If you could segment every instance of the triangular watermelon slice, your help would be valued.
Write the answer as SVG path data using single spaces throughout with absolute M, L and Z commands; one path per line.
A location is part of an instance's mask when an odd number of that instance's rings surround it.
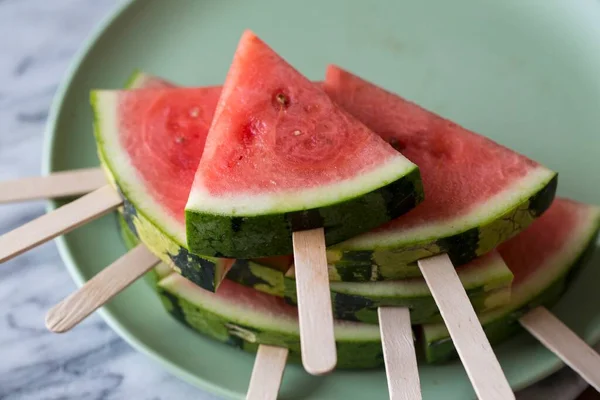
M 165 262 L 193 279 L 200 286 L 209 290 L 215 290 L 234 260 L 198 256 L 188 253 L 186 246 L 184 208 L 217 102 L 221 91 L 220 87 L 177 89 L 165 81 L 137 72 L 128 83 L 128 87 L 145 89 L 119 91 L 101 90 L 92 92 L 91 99 L 95 115 L 95 131 L 99 156 L 110 180 L 123 194 L 125 202 L 124 213 L 132 230 L 137 234 L 150 250 Z
M 402 98 L 335 66 L 329 66 L 323 88 L 337 103 L 394 146 L 420 167 L 426 200 L 414 210 L 377 229 L 328 248 L 328 259 L 343 276 L 346 269 L 355 270 L 358 264 L 377 265 L 379 279 L 396 279 L 406 276 L 406 271 L 398 265 L 413 263 L 419 259 L 447 251 L 455 265 L 461 265 L 489 251 L 527 226 L 547 209 L 554 197 L 557 181 L 557 174 L 530 159 L 424 109 Z
M 246 31 L 241 39 L 223 88 L 186 208 L 187 237 L 190 250 L 195 253 L 216 256 L 249 258 L 292 253 L 292 231 L 324 227 L 326 243 L 333 244 L 374 228 L 412 209 L 423 198 L 418 168 L 362 124 L 336 106 L 322 90 L 298 72 L 250 31 Z
M 595 248 L 595 243 L 600 227 L 600 208 L 561 198 L 557 198 L 546 213 L 524 231 L 498 248 L 499 252 L 514 275 L 511 300 L 507 305 L 481 315 L 480 320 L 488 337 L 492 343 L 497 343 L 510 336 L 519 329 L 518 319 L 528 311 L 538 305 L 551 305 L 561 296 L 572 278 L 574 269 L 584 264 L 588 250 Z M 445 361 L 456 354 L 446 327 L 442 324 L 423 325 L 423 343 L 427 360 L 431 362 Z

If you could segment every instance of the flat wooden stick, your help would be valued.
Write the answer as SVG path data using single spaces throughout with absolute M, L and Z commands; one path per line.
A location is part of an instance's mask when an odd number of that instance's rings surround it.
M 329 285 L 328 267 L 326 257 L 324 232 L 322 228 L 310 230 L 293 232 L 293 242 L 300 331 L 301 351 L 303 365 L 306 371 L 314 375 L 326 374 L 334 369 L 337 362 L 337 356 L 333 326 L 333 316 Z
M 378 310 L 379 324 L 381 335 L 384 358 L 385 363 L 390 400 L 418 400 L 422 399 L 418 369 L 413 335 L 410 318 L 410 312 L 408 308 L 380 307 Z
M 130 285 L 161 261 L 147 249 L 144 245 L 140 244 L 96 275 L 79 289 L 48 311 L 46 318 L 46 325 L 49 330 L 56 333 L 62 333 L 71 329 L 92 313 Z
M 516 399 L 486 336 L 452 263 L 446 253 L 436 256 L 420 260 L 418 264 L 435 300 L 459 355 L 479 400 L 499 400 Z
M 246 398 L 248 400 L 276 400 L 283 375 L 288 354 L 288 349 L 266 345 L 260 345 L 258 350 L 253 369 Z
M 114 210 L 122 203 L 122 199 L 112 187 L 107 185 L 99 189 L 36 219 L 12 231 L 0 236 L 0 263 L 8 260 L 30 249 L 76 228 L 109 212 Z
M 543 307 L 537 307 L 528 313 L 520 319 L 520 324 L 546 347 L 558 356 L 566 364 L 575 371 L 594 388 L 600 392 L 600 355 L 571 330 L 547 309 Z
M 67 197 L 86 194 L 102 187 L 107 183 L 103 171 L 99 168 L 84 169 L 55 173 L 47 176 L 33 177 L 29 177 L 10 181 L 0 182 L 0 203 L 4 203 L 21 201 Z

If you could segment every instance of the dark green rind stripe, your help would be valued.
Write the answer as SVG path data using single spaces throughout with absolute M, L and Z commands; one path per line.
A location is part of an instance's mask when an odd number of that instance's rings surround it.
M 488 222 L 478 227 L 470 229 L 452 236 L 415 243 L 404 243 L 395 245 L 391 248 L 367 249 L 347 249 L 335 247 L 327 249 L 329 266 L 334 269 L 338 276 L 351 278 L 356 276 L 351 273 L 358 267 L 365 269 L 372 265 L 374 271 L 371 280 L 397 280 L 421 275 L 415 262 L 420 259 L 447 252 L 455 266 L 463 265 L 488 252 L 517 234 L 528 226 L 538 217 L 546 211 L 554 199 L 559 175 L 555 174 L 553 178 L 549 181 L 527 200 L 500 216 L 496 216 Z
M 356 295 L 338 292 L 331 288 L 331 296 L 334 318 L 340 320 L 346 320 L 374 324 L 378 324 L 378 307 L 393 306 L 409 308 L 411 313 L 411 323 L 415 325 L 442 322 L 442 318 L 438 308 L 432 296 L 393 297 Z M 486 288 L 479 286 L 467 289 L 466 291 L 476 312 L 485 312 L 507 303 L 510 297 L 510 282 L 506 282 L 504 286 L 492 288 Z M 297 300 L 295 282 L 292 278 L 286 277 L 284 282 L 286 303 L 297 305 Z
M 326 244 L 335 244 L 370 230 L 400 216 L 413 208 L 423 200 L 423 192 L 419 169 L 415 168 L 407 175 L 389 184 L 374 191 L 338 204 L 298 212 L 242 217 L 235 217 L 203 213 L 191 210 L 186 211 L 188 247 L 192 252 L 219 257 L 242 258 L 253 258 L 289 254 L 293 253 L 292 242 L 292 231 L 324 227 Z
M 161 289 L 160 294 L 167 310 L 178 320 L 194 330 L 219 341 L 248 352 L 256 352 L 259 344 L 264 344 L 287 348 L 290 352 L 288 360 L 295 363 L 300 363 L 300 339 L 298 334 L 281 330 L 275 327 L 271 330 L 261 330 L 254 327 L 240 324 L 209 310 L 198 307 L 173 293 Z M 350 340 L 336 341 L 338 361 L 336 368 L 351 369 L 362 369 L 379 367 L 383 365 L 383 358 L 380 340 Z
M 552 307 L 560 299 L 571 283 L 581 271 L 583 267 L 589 259 L 596 248 L 595 239 L 598 234 L 597 230 L 590 239 L 590 243 L 574 263 L 563 272 L 551 285 L 529 301 L 523 306 L 493 320 L 483 325 L 484 330 L 491 344 L 495 345 L 499 344 L 523 330 L 518 320 L 529 311 L 538 306 Z M 428 340 L 422 332 L 419 332 L 419 341 L 422 346 L 421 355 L 426 362 L 435 364 L 449 361 L 456 358 L 457 354 L 451 339 L 449 336 L 432 340 Z
M 259 291 L 280 297 L 284 295 L 284 275 L 281 271 L 247 260 L 237 259 L 225 277 L 230 280 L 255 289 Z

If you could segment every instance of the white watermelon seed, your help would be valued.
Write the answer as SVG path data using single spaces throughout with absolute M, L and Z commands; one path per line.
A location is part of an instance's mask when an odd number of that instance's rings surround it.
M 200 115 L 199 114 L 200 111 L 198 107 L 195 107 L 190 110 L 189 114 L 192 118 L 196 118 Z

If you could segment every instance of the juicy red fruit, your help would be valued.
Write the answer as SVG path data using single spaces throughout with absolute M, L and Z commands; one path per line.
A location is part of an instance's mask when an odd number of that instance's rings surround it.
M 251 32 L 246 32 L 242 38 L 229 72 L 208 141 L 207 148 L 198 168 L 198 180 L 205 190 L 216 196 L 225 196 L 229 193 L 244 193 L 253 194 L 305 189 L 353 178 L 380 166 L 386 160 L 397 157 L 397 153 L 369 130 L 334 104 L 316 83 L 310 82 L 286 62 Z

